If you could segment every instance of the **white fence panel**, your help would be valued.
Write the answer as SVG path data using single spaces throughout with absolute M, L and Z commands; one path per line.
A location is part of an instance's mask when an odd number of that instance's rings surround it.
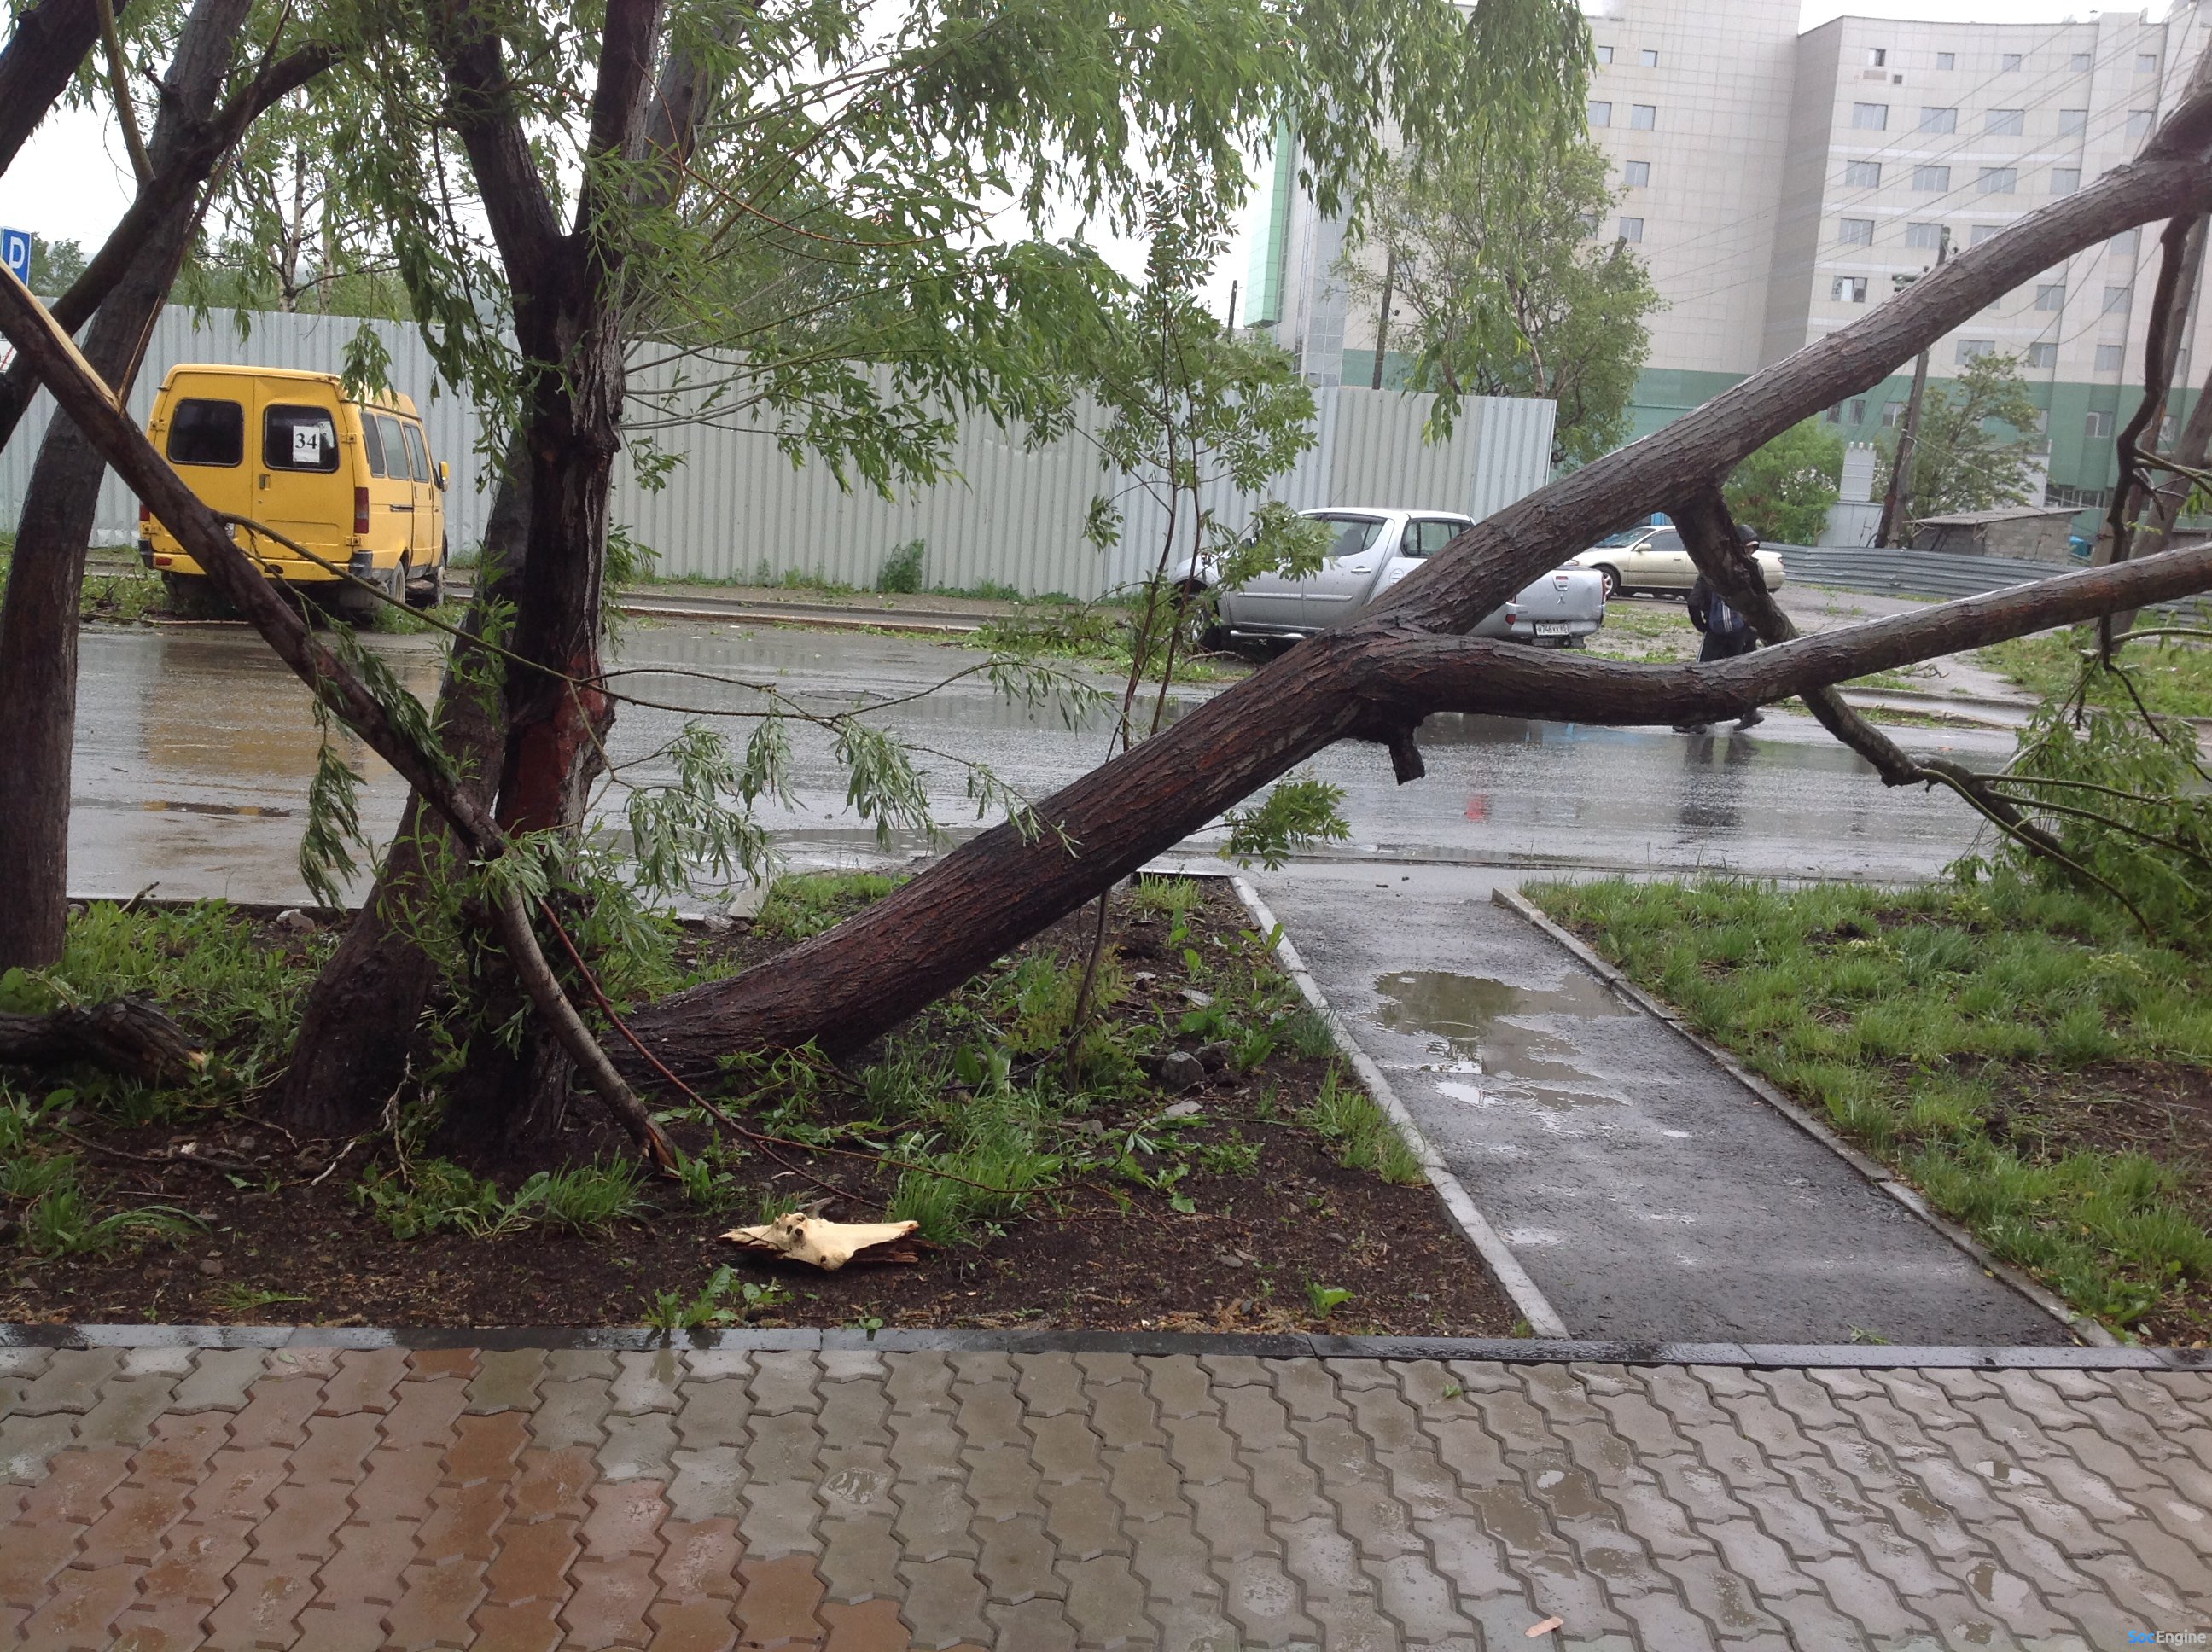
M 681 459 L 659 492 L 643 490 L 625 471 L 617 476 L 614 518 L 659 556 L 663 577 L 775 581 L 790 573 L 872 587 L 890 553 L 916 538 L 927 543 L 923 582 L 943 587 L 1010 586 L 1023 592 L 1097 596 L 1136 579 L 1157 562 L 1167 524 L 1161 501 L 1127 477 L 1102 471 L 1093 440 L 1105 415 L 1086 400 L 1072 434 L 1034 450 L 984 421 L 969 421 L 956 441 L 946 479 L 885 500 L 864 485 L 842 488 L 827 465 L 793 465 L 764 428 L 698 424 L 659 432 L 661 446 Z M 1547 401 L 1470 398 L 1449 441 L 1429 446 L 1421 438 L 1431 398 L 1331 386 L 1317 389 L 1316 445 L 1271 493 L 1299 508 L 1362 502 L 1455 509 L 1486 517 L 1547 481 L 1555 408 Z M 337 372 L 358 319 L 256 313 L 242 334 L 235 312 L 212 311 L 204 322 L 173 305 L 158 320 L 131 405 L 143 423 L 163 374 L 178 362 L 213 361 Z M 479 541 L 489 501 L 473 407 L 438 384 L 429 355 L 413 327 L 372 322 L 392 360 L 391 381 L 423 407 L 434 454 L 453 465 L 448 513 L 453 548 L 464 555 Z M 15 516 L 52 404 L 42 392 L 0 457 L 0 520 Z M 136 538 L 136 501 L 112 476 L 103 487 L 95 542 L 127 544 Z M 1081 537 L 1091 500 L 1102 493 L 1117 496 L 1125 520 L 1120 545 L 1102 553 Z M 1219 484 L 1206 489 L 1204 503 L 1228 527 L 1241 528 L 1261 501 Z M 1188 548 L 1187 513 L 1177 555 Z

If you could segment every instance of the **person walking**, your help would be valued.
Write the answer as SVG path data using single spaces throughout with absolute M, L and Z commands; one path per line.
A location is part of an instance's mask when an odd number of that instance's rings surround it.
M 1699 653 L 1699 664 L 1728 659 L 1752 652 L 1759 644 L 1746 616 L 1729 604 L 1701 572 L 1687 594 L 1687 613 L 1692 625 L 1705 638 Z M 1763 721 L 1763 714 L 1755 706 L 1736 721 L 1737 731 L 1747 730 Z M 1702 733 L 1708 726 L 1703 723 L 1675 725 L 1676 732 Z

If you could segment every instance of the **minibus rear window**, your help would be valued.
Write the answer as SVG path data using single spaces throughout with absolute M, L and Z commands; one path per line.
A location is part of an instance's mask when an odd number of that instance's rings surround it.
M 234 401 L 186 398 L 174 404 L 166 445 L 167 458 L 174 464 L 234 467 L 243 463 L 243 406 Z
M 361 419 L 363 450 L 370 476 L 383 479 L 387 474 L 382 438 L 376 418 L 370 415 L 364 415 Z
M 399 422 L 395 417 L 378 414 L 376 420 L 387 465 L 386 475 L 392 479 L 407 479 L 408 472 L 404 440 Z
M 337 469 L 338 454 L 334 418 L 327 409 L 310 406 L 276 404 L 264 410 L 264 463 L 271 469 L 331 473 Z

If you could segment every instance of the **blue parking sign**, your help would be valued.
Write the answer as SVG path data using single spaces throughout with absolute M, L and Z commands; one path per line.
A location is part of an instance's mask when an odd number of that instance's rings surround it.
M 31 272 L 33 237 L 30 232 L 0 227 L 0 261 L 27 288 Z

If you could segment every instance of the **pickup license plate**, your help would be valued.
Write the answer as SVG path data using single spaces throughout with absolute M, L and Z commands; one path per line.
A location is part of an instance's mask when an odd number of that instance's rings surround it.
M 1533 626 L 1534 635 L 1537 636 L 1564 636 L 1571 635 L 1573 628 L 1569 623 L 1556 623 L 1534 622 Z

